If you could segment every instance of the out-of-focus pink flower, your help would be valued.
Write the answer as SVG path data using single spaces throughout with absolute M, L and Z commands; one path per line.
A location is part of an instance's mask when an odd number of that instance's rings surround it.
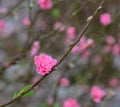
M 101 14 L 100 17 L 100 21 L 102 25 L 106 26 L 110 24 L 111 24 L 111 14 L 107 13 L 103 13 L 105 14 Z
M 39 45 L 39 41 L 34 41 L 33 43 L 33 47 L 38 47 Z
M 65 30 L 65 26 L 60 22 L 56 22 L 54 25 L 54 29 L 60 31 L 64 31 Z
M 2 32 L 5 28 L 5 21 L 1 19 L 0 20 L 0 32 Z
M 80 49 L 79 46 L 75 46 L 72 50 L 73 53 L 76 54 L 80 53 Z
M 34 62 L 36 66 L 36 71 L 43 76 L 46 74 L 50 73 L 51 69 L 52 71 L 53 66 L 55 66 L 57 62 L 57 60 L 52 58 L 51 56 L 44 54 L 40 54 L 39 56 L 35 56 L 34 58 Z
M 5 8 L 1 7 L 0 10 L 0 14 L 6 14 L 7 12 L 7 8 Z
M 23 21 L 24 26 L 29 26 L 30 24 L 31 23 L 29 18 L 24 18 Z
M 81 44 L 80 45 L 79 47 L 81 52 L 85 50 L 88 46 L 87 42 L 85 42 Z
M 66 33 L 65 44 L 68 45 L 71 43 L 76 36 L 76 31 L 75 27 L 71 26 L 67 28 Z
M 91 96 L 94 102 L 97 103 L 101 102 L 101 100 L 105 95 L 105 91 L 101 89 L 97 86 L 93 86 L 91 90 Z
M 113 47 L 113 54 L 116 55 L 120 55 L 120 44 L 115 44 Z
M 39 5 L 42 10 L 48 10 L 52 8 L 52 1 L 50 0 L 37 0 L 37 4 Z
M 118 79 L 114 77 L 110 80 L 109 85 L 109 86 L 114 87 L 116 87 L 118 84 Z
M 33 56 L 37 54 L 38 53 L 38 49 L 34 48 L 32 48 L 30 52 L 31 56 Z
M 34 41 L 32 45 L 30 53 L 32 57 L 33 56 L 37 54 L 40 48 L 40 44 L 39 41 Z
M 89 88 L 87 85 L 83 85 L 82 87 L 83 93 L 84 93 L 88 92 Z
M 66 33 L 67 33 L 67 37 L 70 39 L 74 39 L 76 35 L 76 31 L 75 27 L 71 26 L 69 28 L 68 26 Z
M 84 37 L 82 38 L 81 39 L 78 44 L 78 45 L 75 46 L 72 50 L 73 53 L 76 54 L 82 53 L 82 57 L 87 58 L 89 57 L 90 53 L 91 53 L 89 48 L 87 47 L 93 47 L 94 46 L 94 42 L 93 39 L 89 38 L 90 39 L 87 39 Z
M 73 53 L 76 54 L 83 52 L 87 47 L 87 43 L 85 41 L 84 43 L 80 45 L 76 45 L 72 50 Z
M 108 53 L 112 50 L 112 47 L 109 45 L 105 45 L 103 48 L 103 52 Z
M 86 42 L 87 38 L 84 36 L 80 39 L 79 43 L 82 44 Z
M 50 105 L 52 105 L 54 102 L 53 98 L 51 97 L 50 96 L 47 100 L 47 103 Z
M 115 42 L 115 38 L 114 37 L 110 35 L 111 36 L 107 36 L 106 39 L 106 43 L 109 45 L 113 45 Z
M 90 50 L 86 50 L 82 55 L 83 58 L 88 58 L 90 55 Z
M 63 86 L 69 86 L 70 82 L 67 78 L 64 77 L 60 79 L 60 84 Z
M 101 62 L 101 56 L 100 55 L 96 55 L 93 60 L 94 64 L 95 64 L 99 65 Z
M 63 107 L 81 107 L 78 103 L 76 99 L 74 98 L 71 98 L 67 99 L 64 103 Z
M 94 44 L 93 38 L 92 40 L 91 38 L 87 40 L 87 46 L 92 46 L 93 48 Z

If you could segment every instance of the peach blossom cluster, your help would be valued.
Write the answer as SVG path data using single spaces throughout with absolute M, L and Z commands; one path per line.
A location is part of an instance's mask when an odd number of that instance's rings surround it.
M 85 38 L 87 37 L 82 37 L 78 44 L 72 49 L 72 51 L 75 55 L 76 54 L 82 53 L 82 57 L 86 57 L 85 58 L 89 57 L 90 53 L 91 53 L 90 49 L 87 48 L 89 47 L 93 47 L 94 46 L 94 42 L 93 39 L 88 38 L 90 39 Z
M 115 55 L 120 55 L 120 45 L 119 40 L 117 43 L 116 41 L 114 37 L 115 36 L 110 35 L 105 38 L 106 44 L 103 48 L 103 51 L 106 53 L 110 53 L 111 52 Z

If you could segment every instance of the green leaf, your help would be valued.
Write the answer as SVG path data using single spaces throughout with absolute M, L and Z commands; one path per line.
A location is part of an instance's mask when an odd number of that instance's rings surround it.
M 58 9 L 53 9 L 51 12 L 52 16 L 57 17 L 58 17 L 60 12 L 59 11 Z
M 28 85 L 26 86 L 21 89 L 21 91 L 25 91 L 29 89 L 32 85 Z
M 32 90 L 30 91 L 22 96 L 25 96 L 23 97 L 34 96 L 35 94 L 36 93 Z
M 13 96 L 13 98 L 15 98 L 21 96 L 21 94 L 29 89 L 32 85 L 28 85 L 24 87 L 18 92 L 15 92 Z M 33 90 L 30 91 L 23 95 L 23 97 L 32 96 L 36 95 L 35 94 Z
M 13 96 L 13 98 L 16 98 L 17 96 L 17 92 L 15 92 Z

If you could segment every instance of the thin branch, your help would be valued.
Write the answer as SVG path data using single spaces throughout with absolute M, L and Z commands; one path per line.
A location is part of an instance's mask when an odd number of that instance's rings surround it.
M 19 99 L 25 94 L 29 92 L 29 91 L 34 89 L 34 86 L 35 88 L 38 84 L 42 83 L 40 82 L 42 81 L 49 75 L 54 71 L 56 70 L 56 66 L 57 68 L 63 61 L 71 51 L 74 47 L 79 41 L 84 34 L 87 30 L 89 26 L 97 14 L 102 8 L 102 7 L 105 2 L 106 1 L 108 0 L 102 0 L 102 1 L 91 17 L 91 19 L 87 21 L 87 22 L 80 34 L 76 40 L 73 44 L 71 44 L 69 48 L 61 58 L 57 64 L 53 67 L 50 73 L 44 76 L 43 76 L 35 83 L 27 90 L 22 93 L 21 94 L 21 95 L 9 101 L 4 104 L 0 105 L 0 107 L 4 107 L 13 103 Z

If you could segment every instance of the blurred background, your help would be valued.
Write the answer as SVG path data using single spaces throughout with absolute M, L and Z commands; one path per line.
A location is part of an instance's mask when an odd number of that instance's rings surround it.
M 0 105 L 7 101 L 13 98 L 15 92 L 17 92 L 25 86 L 29 84 L 33 84 L 42 76 L 35 71 L 34 56 L 43 53 L 45 53 L 59 60 L 61 57 L 67 50 L 73 41 L 77 38 L 81 31 L 84 26 L 90 18 L 90 17 L 98 6 L 102 0 L 50 0 L 46 0 L 44 5 L 42 7 L 42 0 L 0 0 Z M 102 9 L 97 15 L 85 34 L 78 43 L 72 50 L 55 72 L 51 73 L 39 86 L 34 88 L 35 94 L 34 96 L 24 97 L 19 100 L 14 104 L 9 107 L 13 107 L 33 107 L 79 107 L 81 104 L 81 107 L 119 107 L 120 103 L 120 61 L 120 0 L 107 0 Z M 93 86 L 97 86 L 106 93 L 104 97 L 99 103 L 96 103 L 92 97 L 91 92 Z M 65 106 L 65 101 L 70 98 L 76 99 L 79 106 Z

